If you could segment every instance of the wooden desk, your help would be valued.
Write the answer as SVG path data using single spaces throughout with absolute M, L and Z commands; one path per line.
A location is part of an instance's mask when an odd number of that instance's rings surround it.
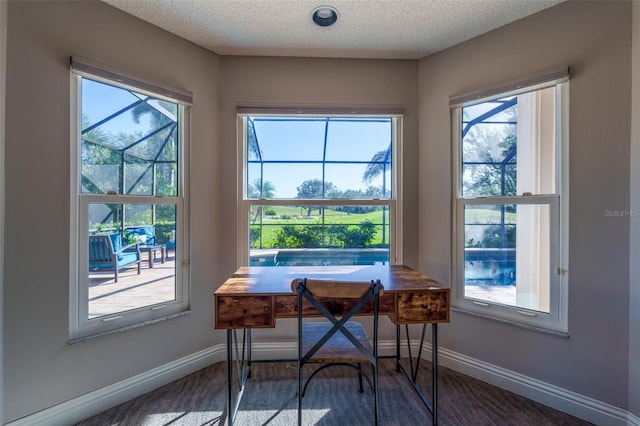
M 291 291 L 291 283 L 294 278 L 312 278 L 341 281 L 368 281 L 380 279 L 384 286 L 384 292 L 380 299 L 380 315 L 387 315 L 396 326 L 396 363 L 398 371 L 403 371 L 432 415 L 433 425 L 437 424 L 437 323 L 449 322 L 450 308 L 450 290 L 436 281 L 408 267 L 400 265 L 370 266 L 352 266 L 241 267 L 214 292 L 215 329 L 227 329 L 228 394 L 227 415 L 231 425 L 240 401 L 239 397 L 234 408 L 232 402 L 231 384 L 232 380 L 232 348 L 236 329 L 243 329 L 248 332 L 242 342 L 247 344 L 247 371 L 240 377 L 241 395 L 246 381 L 250 374 L 251 355 L 250 330 L 254 328 L 274 328 L 277 318 L 297 318 L 297 298 Z M 433 370 L 431 403 L 425 398 L 416 383 L 418 366 L 425 334 L 423 328 L 415 369 L 411 355 L 408 328 L 407 335 L 411 367 L 411 375 L 400 362 L 400 325 L 432 324 L 432 360 Z M 336 309 L 348 310 L 352 301 L 344 300 L 333 300 Z M 311 305 L 303 304 L 303 314 L 311 316 L 315 314 Z M 244 350 L 242 360 L 235 360 L 244 364 Z M 235 338 L 236 354 L 238 342 Z

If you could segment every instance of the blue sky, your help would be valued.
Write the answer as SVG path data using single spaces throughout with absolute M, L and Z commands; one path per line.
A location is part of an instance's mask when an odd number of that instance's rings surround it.
M 365 163 L 371 160 L 375 153 L 386 150 L 391 140 L 392 127 L 390 119 L 370 118 L 333 118 L 328 123 L 323 117 L 254 117 L 255 130 L 262 154 L 264 178 L 276 187 L 276 196 L 280 198 L 294 198 L 301 183 L 309 179 L 323 179 L 322 163 L 310 164 L 310 161 L 321 162 L 324 158 L 329 162 L 359 161 Z M 83 78 L 82 95 L 83 114 L 94 124 L 140 99 L 128 91 Z M 325 180 L 332 183 L 340 190 L 365 190 L 368 185 L 361 180 L 367 164 L 329 164 L 324 167 Z M 100 126 L 100 130 L 108 134 L 137 133 L 146 134 L 152 132 L 150 114 L 142 114 L 139 124 L 133 121 L 132 114 L 128 111 Z M 248 179 L 251 183 L 260 177 L 260 166 L 251 163 L 248 167 Z M 369 186 L 382 186 L 382 176 L 378 176 Z M 273 164 L 268 161 L 287 161 L 287 164 Z M 387 173 L 387 189 L 390 185 L 390 173 Z
M 261 151 L 263 161 L 284 161 L 295 162 L 322 161 L 324 157 L 328 161 L 357 161 L 368 162 L 376 152 L 383 151 L 388 148 L 391 138 L 391 120 L 367 120 L 331 119 L 327 127 L 325 119 L 311 119 L 307 118 L 285 120 L 256 117 L 254 121 L 256 134 Z M 264 179 L 273 183 L 276 188 L 276 196 L 280 198 L 294 198 L 297 193 L 297 188 L 305 179 L 322 179 L 322 164 L 297 163 L 275 164 L 265 163 L 264 168 Z M 367 186 L 361 179 L 367 164 L 327 164 L 325 168 L 325 180 L 332 183 L 341 190 L 354 189 L 364 190 Z M 259 164 L 249 165 L 249 181 L 251 182 L 260 177 Z M 382 186 L 382 176 L 371 183 L 371 186 Z M 326 152 L 325 149 L 325 127 L 326 129 Z

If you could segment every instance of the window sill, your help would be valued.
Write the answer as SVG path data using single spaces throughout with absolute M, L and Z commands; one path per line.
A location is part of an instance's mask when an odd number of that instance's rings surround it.
M 71 345 L 95 339 L 101 337 L 146 326 L 190 314 L 191 310 L 189 309 L 184 311 L 179 312 L 162 317 L 129 325 L 118 328 L 115 328 L 110 330 L 84 336 L 72 338 L 68 339 L 68 344 Z
M 471 311 L 467 310 L 463 308 L 451 306 L 451 311 L 468 315 L 474 316 L 508 325 L 517 327 L 536 332 L 564 338 L 569 338 L 570 336 L 568 332 L 559 331 L 518 322 L 509 319 L 501 318 L 494 316 Z

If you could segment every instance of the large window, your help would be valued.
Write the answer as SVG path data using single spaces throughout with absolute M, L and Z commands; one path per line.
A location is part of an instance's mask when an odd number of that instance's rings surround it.
M 74 233 L 71 250 L 72 276 L 71 283 L 70 328 L 71 341 L 143 324 L 182 313 L 189 308 L 188 288 L 186 200 L 188 99 L 177 100 L 168 96 L 166 89 L 149 90 L 149 85 L 94 66 L 74 58 L 72 69 L 73 115 L 74 137 L 72 141 L 72 229 Z
M 239 232 L 243 241 L 239 255 L 241 264 L 264 266 L 382 264 L 399 262 L 397 238 L 399 225 L 397 208 L 399 193 L 397 183 L 400 117 L 393 115 L 366 115 L 350 116 L 301 114 L 291 115 L 239 114 L 239 125 L 243 151 L 241 201 L 243 220 Z
M 566 219 L 568 155 L 566 100 L 567 74 L 557 70 L 549 73 L 549 80 L 537 76 L 535 83 L 524 83 L 452 100 L 454 131 L 454 151 L 456 168 L 454 189 L 455 215 L 453 274 L 455 306 L 466 311 L 554 331 L 566 332 L 567 310 L 566 289 L 567 257 Z

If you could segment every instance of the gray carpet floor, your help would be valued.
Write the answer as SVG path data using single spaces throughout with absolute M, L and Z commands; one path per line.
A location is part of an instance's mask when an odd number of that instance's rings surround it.
M 226 421 L 226 363 L 219 362 L 160 388 L 80 422 L 77 426 L 109 425 L 198 426 L 224 425 Z M 530 400 L 440 366 L 439 371 L 439 425 L 515 425 L 519 426 L 536 425 L 589 425 L 589 423 Z M 373 425 L 373 394 L 366 384 L 364 394 L 358 392 L 357 372 L 346 367 L 332 367 L 318 374 L 311 383 L 303 400 L 303 425 Z M 243 426 L 274 425 L 295 425 L 297 420 L 297 391 L 296 368 L 294 363 L 255 363 L 252 369 L 252 376 L 246 387 L 235 424 Z M 430 415 L 406 380 L 403 374 L 396 372 L 393 359 L 380 360 L 379 391 L 380 425 L 431 425 Z M 431 363 L 421 362 L 418 381 L 428 395 L 430 391 Z

